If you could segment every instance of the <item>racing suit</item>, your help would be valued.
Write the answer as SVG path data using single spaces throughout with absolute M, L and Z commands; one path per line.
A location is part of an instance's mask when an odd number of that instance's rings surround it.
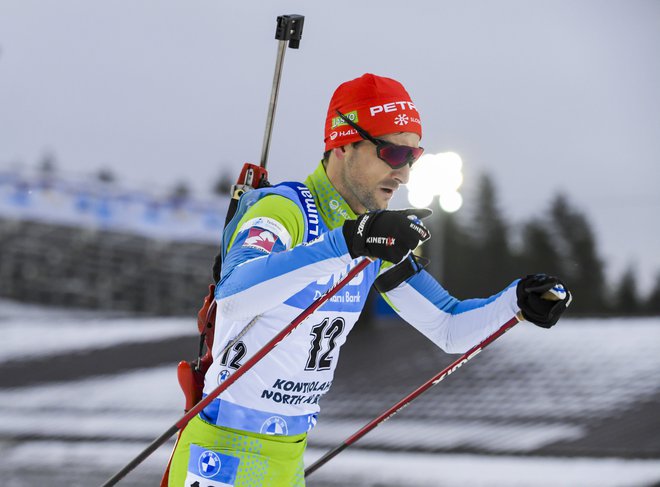
M 205 408 L 184 430 L 175 451 L 170 476 L 170 486 L 193 485 L 196 481 L 200 487 L 237 486 L 304 486 L 303 454 L 306 444 L 306 433 L 316 425 L 320 399 L 330 389 L 341 348 L 364 307 L 369 290 L 378 276 L 393 265 L 376 259 L 272 350 L 240 379 Z M 351 257 L 341 228 L 343 221 L 357 217 L 327 178 L 323 164 L 302 183 L 289 183 L 255 191 L 252 203 L 223 237 L 224 254 L 221 278 L 216 287 L 217 310 L 213 350 L 214 362 L 206 373 L 204 393 L 209 393 L 360 261 Z M 460 300 L 453 297 L 423 270 L 382 295 L 399 315 L 446 352 L 461 353 L 483 340 L 519 311 L 516 301 L 516 281 L 491 298 Z M 251 322 L 251 328 L 232 348 L 220 356 L 222 350 Z

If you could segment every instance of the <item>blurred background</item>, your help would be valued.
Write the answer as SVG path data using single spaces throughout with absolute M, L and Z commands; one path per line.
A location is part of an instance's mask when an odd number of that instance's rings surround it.
M 660 180 L 660 3 L 653 0 L 521 2 L 350 2 L 342 0 L 318 5 L 287 0 L 276 4 L 157 1 L 110 2 L 6 0 L 0 4 L 0 347 L 0 473 L 6 486 L 99 485 L 177 419 L 184 403 L 174 375 L 177 361 L 196 356 L 196 314 L 208 286 L 232 185 L 244 161 L 258 162 L 275 61 L 275 17 L 286 12 L 306 15 L 300 50 L 287 50 L 269 161 L 270 181 L 303 180 L 321 159 L 326 106 L 337 84 L 369 72 L 396 78 L 406 86 L 421 113 L 427 157 L 393 201 L 393 207 L 431 206 L 433 239 L 422 250 L 433 260 L 429 270 L 458 298 L 489 296 L 524 274 L 544 271 L 562 276 L 576 297 L 564 320 L 549 332 L 522 323 L 474 360 L 310 478 L 309 486 L 536 485 L 660 485 Z M 373 294 L 342 355 L 333 389 L 324 399 L 321 419 L 310 437 L 310 462 L 457 358 L 436 349 Z M 120 485 L 156 486 L 169 452 L 165 446 Z

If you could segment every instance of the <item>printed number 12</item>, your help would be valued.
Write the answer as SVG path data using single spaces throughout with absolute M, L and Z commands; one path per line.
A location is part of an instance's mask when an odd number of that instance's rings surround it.
M 324 319 L 321 323 L 313 327 L 310 334 L 313 338 L 308 359 L 305 370 L 330 370 L 332 358 L 330 355 L 336 344 L 336 340 L 343 331 L 345 326 L 344 318 L 337 317 L 330 322 L 329 318 Z M 323 338 L 328 338 L 327 347 L 322 347 Z M 319 356 L 322 348 L 326 348 L 326 351 Z

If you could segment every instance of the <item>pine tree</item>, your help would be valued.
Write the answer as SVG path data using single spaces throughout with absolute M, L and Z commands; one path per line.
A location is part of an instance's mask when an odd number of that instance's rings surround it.
M 39 162 L 38 166 L 38 170 L 40 174 L 46 178 L 50 178 L 55 174 L 57 167 L 57 161 L 56 157 L 54 153 L 50 151 L 46 151 L 42 156 Z
M 478 192 L 476 209 L 470 231 L 474 244 L 474 252 L 471 257 L 470 266 L 473 270 L 473 295 L 488 296 L 500 289 L 518 276 L 509 240 L 510 231 L 508 223 L 500 211 L 494 182 L 488 173 L 480 177 L 478 184 Z M 479 279 L 474 279 L 476 275 Z
M 221 196 L 229 195 L 231 191 L 231 188 L 234 183 L 232 178 L 228 172 L 224 171 L 220 176 L 213 186 L 212 190 L 214 194 Z
M 521 232 L 522 244 L 520 256 L 521 275 L 526 274 L 544 273 L 559 276 L 562 274 L 562 268 L 560 256 L 550 226 L 546 221 L 536 219 L 524 224 Z
M 475 244 L 466 228 L 460 222 L 456 213 L 445 215 L 442 230 L 440 235 L 433 234 L 432 238 L 425 246 L 432 245 L 439 239 L 443 240 L 441 245 L 443 257 L 441 265 L 441 273 L 439 279 L 443 286 L 455 297 L 463 299 L 475 296 L 474 283 L 474 262 L 476 253 Z
M 555 239 L 561 262 L 561 272 L 556 273 L 564 279 L 567 286 L 573 291 L 574 301 L 571 307 L 573 311 L 582 313 L 599 314 L 607 311 L 605 297 L 606 290 L 603 263 L 597 252 L 595 238 L 590 226 L 585 216 L 572 207 L 565 196 L 560 194 L 555 199 L 551 208 L 551 214 L 553 229 L 556 233 Z
M 641 310 L 641 304 L 638 295 L 638 288 L 636 278 L 636 274 L 630 265 L 624 272 L 618 285 L 614 292 L 613 303 L 615 307 L 613 311 L 618 314 L 629 315 L 633 315 L 638 314 Z
M 644 308 L 646 312 L 652 315 L 660 315 L 660 271 L 656 275 L 655 284 L 651 292 L 646 301 Z
M 96 179 L 101 182 L 107 184 L 114 183 L 117 179 L 114 172 L 110 169 L 106 168 L 101 168 L 96 174 Z

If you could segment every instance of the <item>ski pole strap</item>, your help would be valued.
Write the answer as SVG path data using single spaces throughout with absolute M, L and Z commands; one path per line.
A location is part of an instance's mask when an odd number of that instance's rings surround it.
M 381 293 L 386 293 L 397 287 L 402 283 L 423 270 L 429 264 L 430 260 L 426 258 L 411 254 L 408 258 L 384 272 L 375 280 L 374 285 L 377 291 Z

